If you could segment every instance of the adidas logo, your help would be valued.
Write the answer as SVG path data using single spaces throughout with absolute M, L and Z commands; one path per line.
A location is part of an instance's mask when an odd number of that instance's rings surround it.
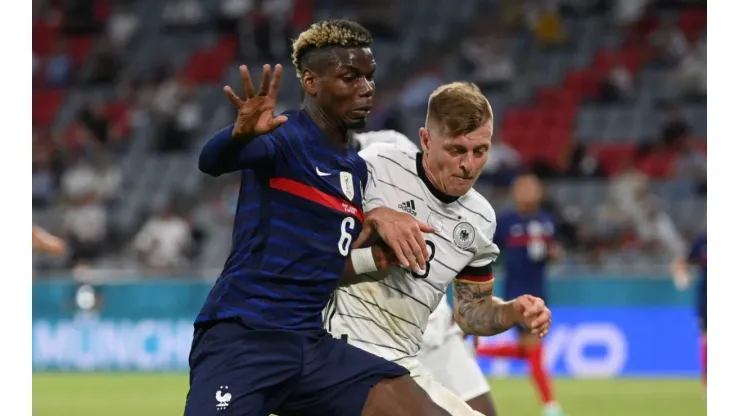
M 400 209 L 414 216 L 418 215 L 417 214 L 415 210 L 415 204 L 414 200 L 410 200 L 400 203 L 398 206 Z

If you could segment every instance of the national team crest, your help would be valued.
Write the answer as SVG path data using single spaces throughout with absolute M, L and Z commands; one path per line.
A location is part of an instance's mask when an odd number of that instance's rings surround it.
M 454 228 L 453 235 L 453 240 L 458 247 L 462 249 L 465 249 L 469 247 L 473 244 L 475 237 L 475 230 L 473 226 L 469 223 L 465 222 L 461 222 Z
M 340 184 L 343 192 L 350 202 L 354 199 L 354 190 L 353 177 L 351 173 L 342 171 L 344 172 L 340 172 Z

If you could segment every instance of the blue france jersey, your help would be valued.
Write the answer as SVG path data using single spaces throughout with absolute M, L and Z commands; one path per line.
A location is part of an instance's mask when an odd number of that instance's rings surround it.
M 494 237 L 494 242 L 500 249 L 503 254 L 503 265 L 507 288 L 515 287 L 527 290 L 544 286 L 545 269 L 549 256 L 549 245 L 554 241 L 555 229 L 553 218 L 546 212 L 542 210 L 530 216 L 524 216 L 514 211 L 505 212 L 497 218 L 498 225 Z
M 257 137 L 240 152 L 241 184 L 232 237 L 232 249 L 221 273 L 196 320 L 195 324 L 228 318 L 240 318 L 247 327 L 255 329 L 322 329 L 321 314 L 343 273 L 346 259 L 352 244 L 361 230 L 363 221 L 362 204 L 363 191 L 367 178 L 366 164 L 353 150 L 333 148 L 318 127 L 304 111 L 287 112 L 288 121 L 272 133 Z M 201 153 L 201 167 L 203 171 L 203 159 L 208 156 Z
M 700 277 L 703 281 L 707 279 L 707 237 L 706 233 L 702 233 L 693 243 L 690 249 L 687 257 L 689 262 L 697 265 L 700 269 Z

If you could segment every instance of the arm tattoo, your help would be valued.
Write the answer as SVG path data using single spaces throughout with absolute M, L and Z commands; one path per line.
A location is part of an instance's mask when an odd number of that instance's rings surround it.
M 454 315 L 456 323 L 460 326 L 463 331 L 469 334 L 481 336 L 491 336 L 505 331 L 511 328 L 514 324 L 512 304 L 493 297 L 493 283 L 479 284 L 454 281 Z

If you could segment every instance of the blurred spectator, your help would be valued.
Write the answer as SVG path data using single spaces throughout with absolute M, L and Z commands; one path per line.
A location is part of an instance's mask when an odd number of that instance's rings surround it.
M 682 97 L 700 100 L 706 97 L 707 89 L 707 61 L 705 40 L 699 40 L 690 46 L 688 51 L 681 60 L 677 68 L 673 78 L 673 90 Z
M 82 35 L 93 34 L 101 31 L 101 26 L 96 17 L 96 2 L 93 0 L 68 0 L 63 2 L 59 2 L 63 16 L 63 22 L 62 29 L 65 34 Z
M 616 211 L 616 215 L 626 223 L 630 225 L 644 247 L 656 253 L 668 253 L 667 258 L 674 258 L 684 251 L 684 242 L 671 219 L 661 207 L 658 198 L 650 193 L 650 182 L 647 176 L 634 169 L 630 169 L 615 177 L 612 181 L 610 191 L 611 200 Z
M 79 152 L 71 152 L 67 159 L 67 168 L 64 172 L 61 179 L 61 190 L 64 198 L 68 201 L 75 201 L 87 195 L 94 194 L 97 190 L 97 177 L 96 173 L 92 167 L 83 157 Z
M 606 103 L 613 103 L 631 99 L 634 94 L 634 82 L 633 77 L 629 70 L 623 65 L 619 64 L 611 68 L 601 83 L 600 96 L 600 101 Z
M 48 59 L 46 65 L 46 82 L 48 86 L 55 87 L 60 87 L 65 86 L 70 82 L 73 69 L 73 62 L 71 57 L 67 51 L 67 46 L 64 40 L 62 39 L 56 42 L 54 51 Z
M 107 35 L 113 47 L 121 50 L 125 50 L 129 46 L 137 32 L 140 25 L 139 21 L 139 17 L 134 8 L 131 4 L 125 2 L 114 7 L 107 21 Z
M 664 66 L 668 66 L 676 64 L 688 52 L 688 42 L 680 27 L 673 21 L 666 20 L 654 31 L 650 34 L 649 38 L 652 44 L 657 50 L 657 58 L 656 62 Z
M 247 18 L 242 20 L 240 31 L 240 40 L 242 45 L 251 41 L 255 48 L 258 59 L 270 61 L 274 60 L 274 56 L 272 48 L 272 33 L 273 27 L 269 17 L 265 12 L 264 7 L 265 0 L 255 0 L 254 7 L 250 12 Z M 241 49 L 245 49 L 244 45 Z
M 699 195 L 706 195 L 707 181 L 707 156 L 705 151 L 701 149 L 693 141 L 685 140 L 681 145 L 681 149 L 676 162 L 676 170 L 679 179 L 684 179 L 690 181 L 693 185 L 695 193 Z
M 181 96 L 180 103 L 177 110 L 176 117 L 177 128 L 187 137 L 189 137 L 199 129 L 202 123 L 202 109 L 199 99 L 198 101 L 197 91 L 193 86 L 189 86 L 184 89 Z
M 170 29 L 190 29 L 199 26 L 205 22 L 205 16 L 199 1 L 195 0 L 168 0 L 165 6 L 162 17 L 165 28 Z
M 192 136 L 202 124 L 202 106 L 198 100 L 195 88 L 191 86 L 183 85 L 174 78 L 161 86 L 155 98 L 158 113 L 163 123 L 162 132 L 158 138 L 157 149 L 161 152 L 179 152 L 187 149 Z
M 56 180 L 52 171 L 49 158 L 45 155 L 41 157 L 34 157 L 32 164 L 32 202 L 33 208 L 42 208 L 47 206 L 55 198 L 57 190 Z
M 230 34 L 236 33 L 237 31 L 238 22 L 243 18 L 249 15 L 254 6 L 254 0 L 221 0 L 217 22 L 218 29 L 221 33 Z
M 67 206 L 63 220 L 64 236 L 69 245 L 71 253 L 70 261 L 72 266 L 83 264 L 89 264 L 104 253 L 107 234 L 107 211 L 93 192 L 89 192 L 74 200 Z
M 78 114 L 77 118 L 88 130 L 97 143 L 104 145 L 108 144 L 110 138 L 109 123 L 99 106 L 89 102 L 83 106 Z
M 120 51 L 116 49 L 107 37 L 101 37 L 98 41 L 94 51 L 92 53 L 92 58 L 90 84 L 111 84 L 115 81 L 122 66 L 122 59 Z
M 613 16 L 615 24 L 620 28 L 626 29 L 635 24 L 643 15 L 649 0 L 616 0 L 614 3 Z
M 472 67 L 472 80 L 478 84 L 482 89 L 495 89 L 507 86 L 511 81 L 514 75 L 516 69 L 512 58 L 508 52 L 506 41 L 496 36 L 492 36 L 481 33 L 463 41 L 461 49 L 463 59 Z
M 413 109 L 427 108 L 429 95 L 445 81 L 440 77 L 438 68 L 426 68 L 421 70 L 417 76 L 408 81 L 401 94 L 401 105 L 406 108 Z
M 674 104 L 670 108 L 667 115 L 667 118 L 662 127 L 661 142 L 665 147 L 670 149 L 674 148 L 687 139 L 688 139 L 691 133 L 691 128 L 684 116 L 679 105 Z
M 173 75 L 161 82 L 154 93 L 153 99 L 151 103 L 152 109 L 157 117 L 173 116 L 178 106 L 182 92 L 182 85 L 179 79 Z
M 504 187 L 509 187 L 519 171 L 521 164 L 521 158 L 518 152 L 506 143 L 499 139 L 498 135 L 494 134 L 489 152 L 489 157 L 483 169 L 485 176 L 485 180 L 491 183 L 495 186 Z
M 123 182 L 123 178 L 121 170 L 116 164 L 112 163 L 109 155 L 105 152 L 101 152 L 97 157 L 96 163 L 94 169 L 95 174 L 97 178 L 96 189 L 96 193 L 100 200 L 108 206 L 117 202 L 121 199 L 121 194 Z
M 606 172 L 598 159 L 589 153 L 587 147 L 581 142 L 577 143 L 565 153 L 564 169 L 563 176 L 567 178 L 601 178 L 606 176 Z
M 159 272 L 169 272 L 174 271 L 184 266 L 188 259 L 187 255 L 192 243 L 192 231 L 190 226 L 184 218 L 176 213 L 171 205 L 150 218 L 136 236 L 134 240 L 134 247 L 141 261 L 146 268 Z
M 526 5 L 526 18 L 528 25 L 532 31 L 539 46 L 546 48 L 559 46 L 565 44 L 566 40 L 566 35 L 558 11 L 557 2 L 551 1 L 530 1 Z
M 379 39 L 390 40 L 395 39 L 398 35 L 394 22 L 394 16 L 393 1 L 378 1 L 365 6 L 360 9 L 357 21 L 364 25 L 373 35 L 374 38 Z

